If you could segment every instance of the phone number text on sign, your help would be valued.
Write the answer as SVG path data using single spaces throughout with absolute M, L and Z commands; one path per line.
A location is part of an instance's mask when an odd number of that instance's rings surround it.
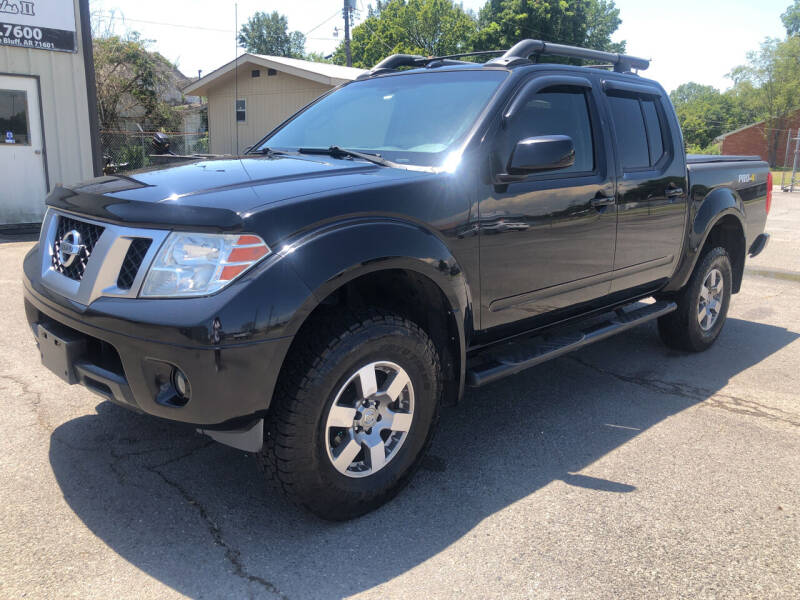
M 0 45 L 27 48 L 73 52 L 77 50 L 74 32 L 62 30 L 4 23 L 0 23 Z
M 9 37 L 20 39 L 41 41 L 43 36 L 42 32 L 40 28 L 34 28 L 27 26 L 7 24 L 3 24 L 3 36 L 8 38 Z

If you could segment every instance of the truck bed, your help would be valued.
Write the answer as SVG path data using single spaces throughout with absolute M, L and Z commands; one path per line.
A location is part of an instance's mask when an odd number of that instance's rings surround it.
M 762 160 L 759 156 L 751 155 L 714 155 L 692 154 L 687 154 L 686 158 L 687 164 L 711 163 L 724 162 L 762 161 Z

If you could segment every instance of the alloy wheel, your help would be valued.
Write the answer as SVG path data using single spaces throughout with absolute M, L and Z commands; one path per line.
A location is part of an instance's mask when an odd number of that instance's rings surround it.
M 412 424 L 414 409 L 414 391 L 410 378 L 404 369 L 395 363 L 387 361 L 377 361 L 359 368 L 339 389 L 328 413 L 325 428 L 325 443 L 328 457 L 337 471 L 349 477 L 366 477 L 382 469 L 394 459 L 407 437 Z
M 722 272 L 718 269 L 714 267 L 706 276 L 701 287 L 698 301 L 697 314 L 698 321 L 700 326 L 703 331 L 709 331 L 717 321 L 722 307 L 724 291 Z

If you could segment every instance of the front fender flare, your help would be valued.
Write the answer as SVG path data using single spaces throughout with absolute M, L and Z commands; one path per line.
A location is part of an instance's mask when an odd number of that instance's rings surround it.
M 295 335 L 312 311 L 333 292 L 354 279 L 373 272 L 396 269 L 412 271 L 428 278 L 438 287 L 447 299 L 457 330 L 459 372 L 458 392 L 459 398 L 463 391 L 466 356 L 466 337 L 471 329 L 472 311 L 472 300 L 469 287 L 463 270 L 445 243 L 434 233 L 415 223 L 396 219 L 383 218 L 379 219 L 355 219 L 318 229 L 281 248 L 282 259 L 288 263 L 312 294 L 295 313 L 286 328 L 287 335 Z

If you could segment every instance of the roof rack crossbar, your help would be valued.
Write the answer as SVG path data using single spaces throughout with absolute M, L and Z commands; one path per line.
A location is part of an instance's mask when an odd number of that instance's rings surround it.
M 495 55 L 502 54 L 506 51 L 503 50 L 487 50 L 483 51 L 475 51 L 456 54 L 447 55 L 432 57 L 425 59 L 426 61 L 430 60 L 451 59 L 474 56 Z
M 639 69 L 644 70 L 648 68 L 650 61 L 646 59 L 628 55 L 546 42 L 539 40 L 527 39 L 519 42 L 504 53 L 501 57 L 490 60 L 486 65 L 497 64 L 508 65 L 522 61 L 526 61 L 533 55 L 549 55 L 593 60 L 611 63 L 617 72 L 627 72 L 633 69 Z
M 419 55 L 401 54 L 394 54 L 385 58 L 373 67 L 371 71 L 375 71 L 387 69 L 395 69 L 404 66 L 419 66 L 421 60 L 425 60 L 425 57 Z
M 433 56 L 425 57 L 420 55 L 400 54 L 391 55 L 383 59 L 371 69 L 370 75 L 373 75 L 406 66 L 411 67 L 421 67 L 440 60 L 440 64 L 457 64 L 452 59 L 474 56 L 492 55 L 503 54 L 505 50 L 491 50 L 489 51 L 481 51 L 469 52 L 440 56 Z

